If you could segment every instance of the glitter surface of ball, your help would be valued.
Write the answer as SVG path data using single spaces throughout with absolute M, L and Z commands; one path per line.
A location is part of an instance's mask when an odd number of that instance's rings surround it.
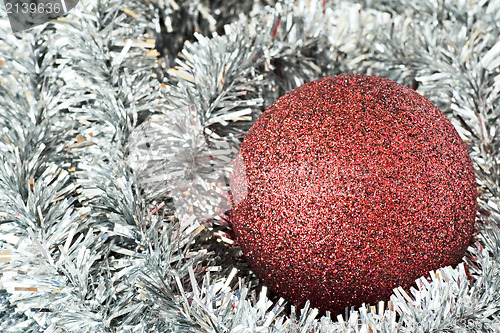
M 261 281 L 278 295 L 299 306 L 310 300 L 312 306 L 338 314 L 347 306 L 359 306 L 363 303 L 374 304 L 381 300 L 387 301 L 396 287 L 409 288 L 416 279 L 440 267 L 459 264 L 472 238 L 477 207 L 475 175 L 466 147 L 451 123 L 440 110 L 418 93 L 390 80 L 371 76 L 343 75 L 324 78 L 304 84 L 281 97 L 265 111 L 248 132 L 240 150 L 240 162 L 236 164 L 231 185 L 235 202 L 231 220 L 236 239 L 251 267 Z

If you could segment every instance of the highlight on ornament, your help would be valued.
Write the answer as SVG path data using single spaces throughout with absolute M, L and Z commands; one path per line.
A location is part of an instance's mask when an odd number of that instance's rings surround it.
M 299 306 L 309 300 L 314 307 L 337 314 L 348 307 L 387 301 L 395 288 L 409 289 L 417 278 L 428 275 L 431 270 L 460 263 L 472 239 L 477 208 L 475 175 L 466 146 L 451 123 L 439 109 L 417 92 L 390 80 L 378 77 L 359 75 L 341 75 L 320 79 L 304 84 L 281 97 L 264 112 L 248 132 L 242 144 L 231 179 L 231 188 L 234 204 L 231 214 L 231 222 L 236 240 L 252 269 L 264 284 L 278 295 Z

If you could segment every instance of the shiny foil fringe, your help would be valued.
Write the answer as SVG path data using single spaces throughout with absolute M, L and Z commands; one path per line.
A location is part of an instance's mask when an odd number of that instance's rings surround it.
M 308 1 L 246 2 L 84 0 L 66 16 L 50 24 L 13 36 L 3 9 L 0 13 L 0 291 L 0 331 L 10 332 L 324 332 L 500 332 L 499 276 L 500 222 L 499 118 L 500 84 L 500 2 L 439 1 L 349 2 Z M 477 176 L 480 208 L 477 241 L 457 268 L 446 267 L 423 277 L 409 294 L 396 288 L 390 302 L 363 306 L 333 318 L 308 307 L 289 310 L 283 300 L 277 300 L 234 258 L 223 212 L 227 207 L 227 185 L 225 178 L 246 130 L 271 101 L 290 89 L 318 77 L 343 73 L 362 73 L 387 77 L 416 89 L 443 110 L 469 145 Z

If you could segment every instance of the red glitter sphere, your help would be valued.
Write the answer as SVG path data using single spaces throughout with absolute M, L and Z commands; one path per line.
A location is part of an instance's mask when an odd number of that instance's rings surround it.
M 476 184 L 472 164 L 465 145 L 450 122 L 439 109 L 418 93 L 388 79 L 359 75 L 342 75 L 309 82 L 281 97 L 265 111 L 249 131 L 242 145 L 231 183 L 235 203 L 231 217 L 236 239 L 251 267 L 261 281 L 277 294 L 299 306 L 310 300 L 312 306 L 338 314 L 346 307 L 387 300 L 395 287 L 409 288 L 417 278 L 428 275 L 429 271 L 460 262 L 472 238 L 476 211 Z

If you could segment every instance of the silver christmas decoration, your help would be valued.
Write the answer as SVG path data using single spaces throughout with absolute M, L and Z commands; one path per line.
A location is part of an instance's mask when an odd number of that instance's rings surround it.
M 500 25 L 500 1 L 324 1 L 296 0 L 244 2 L 152 0 L 81 0 L 69 13 L 43 25 L 13 34 L 5 10 L 0 11 L 0 332 L 500 332 Z M 410 291 L 395 289 L 390 301 L 350 308 L 342 314 L 321 313 L 307 304 L 299 310 L 267 291 L 244 264 L 232 239 L 227 221 L 232 198 L 228 176 L 245 132 L 270 103 L 287 91 L 313 79 L 341 73 L 360 73 L 387 77 L 416 89 L 444 111 L 468 145 L 476 172 L 479 196 L 476 240 L 458 267 L 444 267 L 419 279 Z

